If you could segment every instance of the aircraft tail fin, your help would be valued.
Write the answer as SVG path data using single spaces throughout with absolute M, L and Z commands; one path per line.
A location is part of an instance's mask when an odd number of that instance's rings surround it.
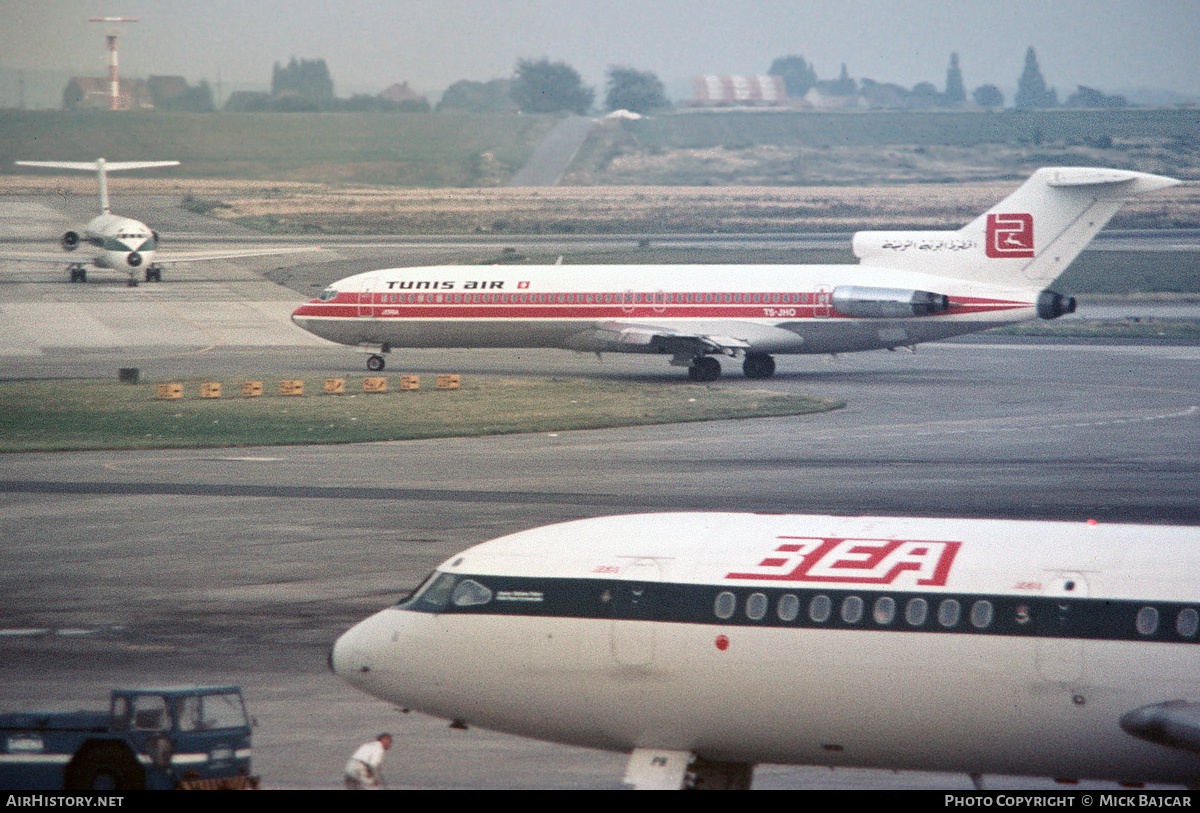
M 107 186 L 106 172 L 113 171 L 164 167 L 179 165 L 180 161 L 141 161 L 107 162 L 103 157 L 96 161 L 88 162 L 19 161 L 15 162 L 17 165 L 48 168 L 68 169 L 86 171 L 94 171 L 98 173 L 100 198 L 102 212 L 106 214 L 110 213 L 110 207 Z
M 1174 186 L 1180 182 L 1167 177 L 1131 171 L 1094 168 L 1040 168 L 1008 197 L 957 231 L 859 232 L 853 237 L 853 251 L 865 265 L 964 278 L 983 283 L 1019 287 L 1045 287 L 1058 277 L 1130 197 Z

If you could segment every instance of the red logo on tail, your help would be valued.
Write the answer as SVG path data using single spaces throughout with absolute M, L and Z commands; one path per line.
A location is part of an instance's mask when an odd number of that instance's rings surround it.
M 1029 214 L 988 214 L 986 224 L 986 255 L 990 258 L 1034 258 L 1033 216 Z

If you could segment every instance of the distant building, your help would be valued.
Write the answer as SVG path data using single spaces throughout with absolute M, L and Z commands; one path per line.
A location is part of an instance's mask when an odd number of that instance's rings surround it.
M 73 77 L 66 86 L 63 92 L 63 108 L 68 110 L 81 109 L 112 109 L 111 85 L 109 78 L 89 77 Z M 154 108 L 153 96 L 146 80 L 120 78 L 117 108 L 123 110 L 148 110 Z
M 181 76 L 151 76 L 147 83 L 154 105 L 159 107 L 165 106 L 171 101 L 176 101 L 186 97 L 190 89 L 186 79 Z
M 427 102 L 424 96 L 420 95 L 409 86 L 407 82 L 402 82 L 393 84 L 382 92 L 378 94 L 379 97 L 391 102 L 398 104 L 411 103 L 420 103 Z
M 788 100 L 783 78 L 779 76 L 757 75 L 701 75 L 693 77 L 694 98 L 687 104 L 696 107 L 756 106 L 777 106 L 786 104 Z

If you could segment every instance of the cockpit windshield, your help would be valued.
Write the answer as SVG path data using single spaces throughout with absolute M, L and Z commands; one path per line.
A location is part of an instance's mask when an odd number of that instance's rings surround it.
M 406 608 L 426 612 L 439 612 L 445 609 L 458 579 L 458 575 L 435 572 L 427 581 L 424 587 L 417 592 L 410 601 L 406 603 Z
M 319 299 L 323 302 L 327 302 L 335 300 L 338 295 L 338 291 L 332 287 L 328 287 L 321 292 Z

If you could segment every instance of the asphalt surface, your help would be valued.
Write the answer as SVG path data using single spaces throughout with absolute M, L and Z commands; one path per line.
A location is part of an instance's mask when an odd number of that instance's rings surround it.
M 799 391 L 848 401 L 846 409 L 814 416 L 546 434 L 340 446 L 4 455 L 0 466 L 0 709 L 103 707 L 110 686 L 167 682 L 236 682 L 243 686 L 256 719 L 255 763 L 268 788 L 333 788 L 350 751 L 383 729 L 398 735 L 384 768 L 393 788 L 616 787 L 624 767 L 622 756 L 547 745 L 403 714 L 344 685 L 325 669 L 327 648 L 343 629 L 389 602 L 447 556 L 472 544 L 518 529 L 601 514 L 690 509 L 983 516 L 1200 524 L 1200 348 L 1185 345 L 970 343 L 921 345 L 915 354 L 882 352 L 827 358 L 779 357 L 780 374 L 766 383 L 729 375 L 713 386 Z M 70 286 L 58 276 L 0 264 L 0 312 L 22 335 L 0 346 L 0 378 L 115 376 L 119 367 L 138 367 L 147 379 L 208 373 L 319 376 L 363 370 L 359 353 L 310 339 L 286 322 L 286 309 L 335 264 L 384 264 L 386 250 L 338 248 L 334 257 L 255 261 L 167 271 L 167 282 L 127 289 L 117 278 Z M 555 351 L 417 351 L 390 355 L 388 372 L 602 376 L 635 381 L 686 380 L 685 372 L 653 357 L 596 358 Z M 760 787 L 905 787 L 970 789 L 966 776 L 763 766 L 755 775 Z M 251 314 L 241 321 L 208 315 L 217 301 Z M 69 325 L 40 322 L 51 305 L 77 316 Z M 990 787 L 1051 787 L 1049 781 L 1001 778 Z M 291 289 L 268 282 L 271 274 L 289 276 Z

